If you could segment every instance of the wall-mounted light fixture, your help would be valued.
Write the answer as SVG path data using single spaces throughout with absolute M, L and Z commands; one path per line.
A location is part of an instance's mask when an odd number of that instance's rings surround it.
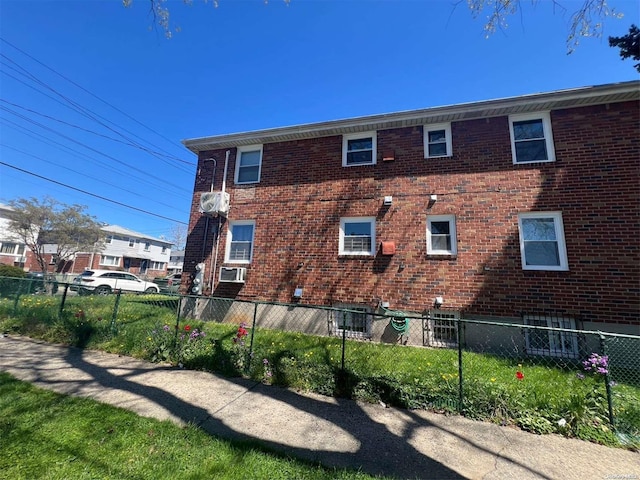
M 391 196 L 385 196 L 384 198 L 383 205 L 386 206 L 391 206 L 393 202 L 393 197 Z
M 294 291 L 293 297 L 296 299 L 300 299 L 302 297 L 303 293 L 303 288 L 301 287 L 297 287 Z
M 444 302 L 444 300 L 442 296 L 436 296 L 434 302 L 434 308 L 439 309 L 442 305 Z

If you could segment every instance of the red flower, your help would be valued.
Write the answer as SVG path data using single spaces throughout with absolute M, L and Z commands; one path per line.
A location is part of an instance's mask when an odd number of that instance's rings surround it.
M 524 374 L 522 372 L 518 371 L 516 373 L 516 378 L 519 380 L 523 380 L 524 378 Z
M 189 325 L 185 325 L 184 329 L 187 333 L 188 332 L 191 330 L 191 326 Z
M 239 327 L 237 334 L 237 337 L 241 338 L 247 335 L 248 335 L 248 333 L 246 329 L 242 327 Z

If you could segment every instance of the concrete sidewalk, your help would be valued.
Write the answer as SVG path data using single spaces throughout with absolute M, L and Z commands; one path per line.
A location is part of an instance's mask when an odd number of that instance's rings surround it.
M 640 480 L 640 454 L 553 435 L 540 436 L 488 423 L 472 421 L 462 417 L 396 409 L 310 394 L 302 394 L 241 379 L 228 379 L 204 372 L 188 371 L 105 353 L 53 345 L 21 337 L 0 336 L 0 369 L 20 379 L 57 392 L 89 398 L 133 411 L 142 416 L 169 419 L 178 423 L 193 422 L 211 434 L 226 438 L 250 438 L 285 453 L 331 466 L 358 468 L 365 472 L 409 479 L 565 479 L 569 480 L 610 479 Z

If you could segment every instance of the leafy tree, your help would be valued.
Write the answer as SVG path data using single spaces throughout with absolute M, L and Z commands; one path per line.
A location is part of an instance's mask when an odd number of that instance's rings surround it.
M 609 45 L 612 47 L 620 47 L 620 55 L 622 59 L 631 58 L 636 61 L 640 61 L 640 34 L 640 30 L 636 25 L 632 24 L 627 35 L 619 37 L 609 37 Z M 640 72 L 640 62 L 637 62 L 634 66 L 637 71 Z
M 603 20 L 608 17 L 621 18 L 622 14 L 609 7 L 606 0 L 583 0 L 572 14 L 567 41 L 568 54 L 578 46 L 581 37 L 602 37 Z M 491 36 L 497 29 L 505 29 L 509 26 L 507 21 L 511 16 L 522 13 L 522 0 L 458 0 L 453 3 L 454 9 L 461 4 L 466 4 L 470 10 L 473 18 L 478 18 L 483 12 L 487 12 L 486 21 L 484 28 L 487 36 Z M 150 12 L 155 22 L 163 31 L 167 38 L 171 38 L 173 30 L 178 30 L 172 26 L 169 8 L 166 5 L 169 0 L 148 0 L 150 4 Z M 567 5 L 573 3 L 568 0 L 529 0 L 532 5 L 542 4 L 549 5 L 557 12 L 564 13 L 568 11 Z M 216 8 L 221 0 L 201 0 L 205 3 L 212 3 Z M 125 7 L 129 7 L 134 0 L 122 0 Z M 194 0 L 182 0 L 184 4 L 191 5 Z M 293 0 L 282 0 L 288 4 Z M 263 0 L 266 4 L 268 0 Z
M 51 245 L 55 247 L 56 270 L 78 252 L 87 251 L 93 251 L 97 243 L 100 250 L 100 242 L 104 236 L 101 226 L 93 217 L 85 213 L 86 207 L 81 205 L 67 205 L 48 197 L 41 200 L 34 198 L 19 198 L 8 202 L 13 210 L 10 215 L 8 229 L 22 240 L 33 252 L 42 272 L 47 272 L 47 263 L 45 257 L 45 245 Z

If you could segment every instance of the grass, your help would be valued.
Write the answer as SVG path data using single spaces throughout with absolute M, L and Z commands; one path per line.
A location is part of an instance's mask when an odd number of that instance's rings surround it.
M 0 477 L 17 480 L 48 479 L 87 479 L 91 478 L 151 480 L 183 478 L 195 479 L 319 479 L 362 480 L 376 478 L 362 473 L 343 469 L 331 469 L 285 457 L 250 442 L 232 442 L 211 437 L 194 426 L 180 427 L 168 421 L 161 421 L 140 417 L 128 411 L 86 399 L 71 397 L 40 389 L 0 372 Z
M 115 323 L 112 316 L 116 297 L 68 297 L 62 316 L 58 317 L 59 297 L 24 296 L 17 302 L 7 299 L 0 300 L 0 330 L 22 334 L 50 341 L 92 348 L 154 361 L 166 361 L 189 368 L 215 372 L 230 376 L 247 376 L 259 381 L 324 394 L 384 403 L 400 407 L 462 413 L 470 418 L 514 425 L 535 433 L 556 433 L 613 446 L 621 446 L 620 439 L 610 427 L 604 377 L 592 375 L 580 380 L 581 365 L 574 363 L 550 363 L 530 358 L 509 358 L 463 351 L 462 404 L 459 397 L 458 351 L 450 349 L 430 349 L 347 340 L 344 371 L 342 367 L 342 342 L 340 338 L 317 336 L 258 328 L 241 335 L 236 324 L 191 321 L 187 323 L 176 317 L 177 298 L 168 296 L 124 295 L 120 299 Z M 620 431 L 626 434 L 624 446 L 634 448 L 640 447 L 640 385 L 621 383 L 612 388 L 613 413 Z M 251 343 L 253 358 L 248 357 Z

